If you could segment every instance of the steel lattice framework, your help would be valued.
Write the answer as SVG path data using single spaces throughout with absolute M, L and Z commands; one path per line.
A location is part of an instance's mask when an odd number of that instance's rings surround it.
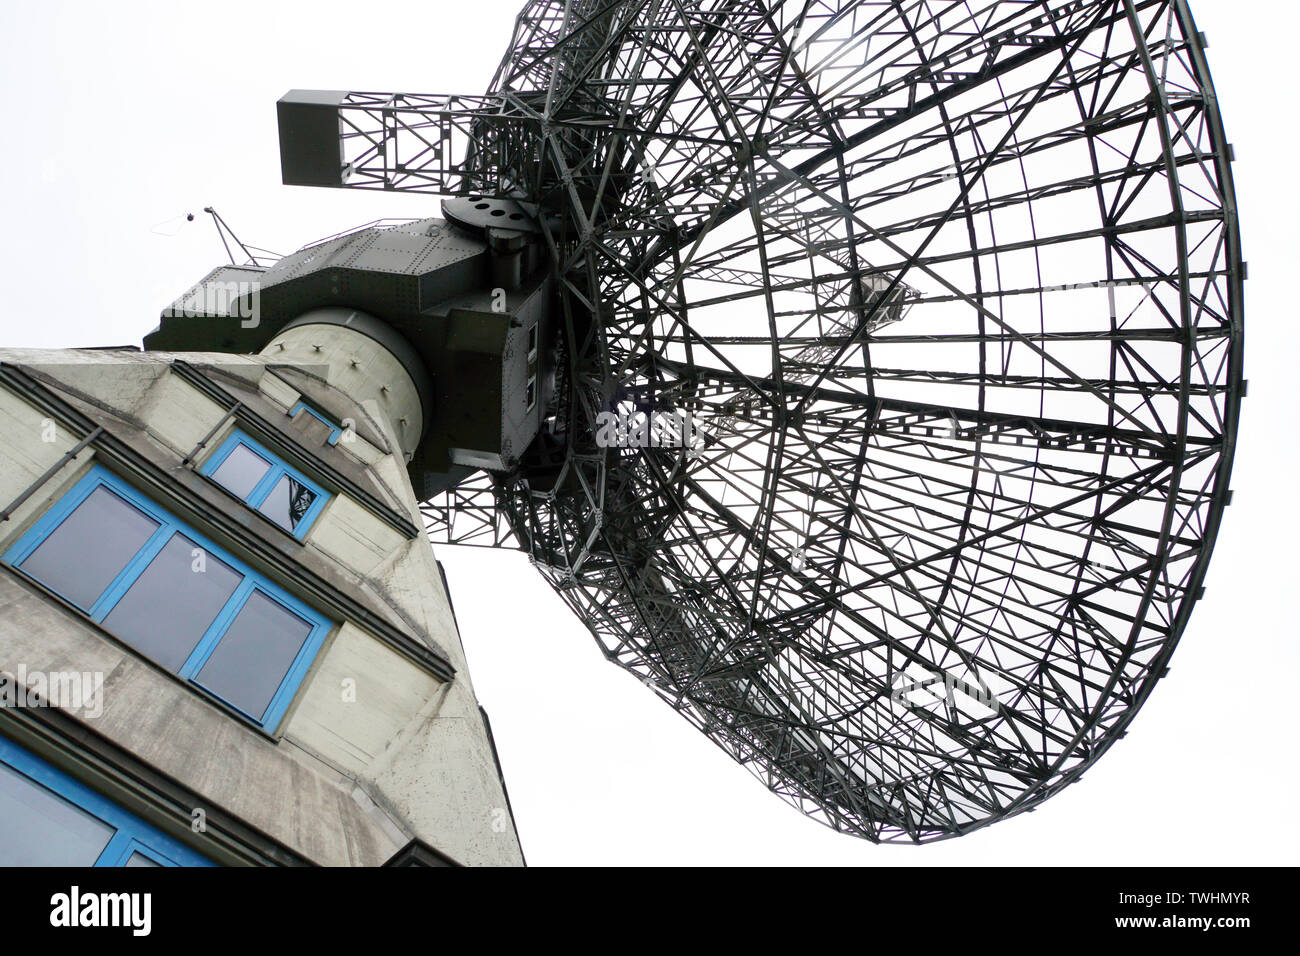
M 340 111 L 351 187 L 508 196 L 530 202 L 541 220 L 563 296 L 563 358 L 545 482 L 527 457 L 512 475 L 483 475 L 428 502 L 424 511 L 435 542 L 523 547 L 605 650 L 782 797 L 831 827 L 875 841 L 947 839 L 1034 806 L 1080 775 L 1123 731 L 1165 669 L 1198 595 L 1227 494 L 1240 397 L 1243 271 L 1226 141 L 1199 37 L 1183 0 L 535 0 L 524 9 L 490 92 L 480 97 L 350 93 Z M 601 448 L 594 441 L 598 411 L 634 407 L 688 412 L 703 430 L 696 448 Z

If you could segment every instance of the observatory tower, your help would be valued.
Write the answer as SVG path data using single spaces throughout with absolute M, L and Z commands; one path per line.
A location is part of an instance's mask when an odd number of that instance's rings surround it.
M 476 702 L 444 578 L 424 532 L 412 479 L 424 457 L 507 454 L 509 434 L 490 447 L 464 422 L 453 453 L 426 440 L 447 413 L 434 391 L 431 367 L 390 321 L 403 297 L 430 288 L 460 289 L 485 261 L 471 237 L 459 239 L 424 224 L 414 232 L 354 234 L 269 272 L 219 269 L 166 311 L 146 350 L 0 351 L 0 437 L 7 451 L 1 475 L 0 662 L 5 707 L 0 708 L 0 825 L 3 862 L 86 865 L 515 865 L 523 860 L 486 716 Z M 450 335 L 473 353 L 459 367 L 481 377 L 483 329 L 463 333 L 452 317 Z M 336 283 L 352 281 L 358 289 L 353 308 L 315 307 Z M 527 303 L 515 295 L 512 315 L 495 314 L 501 340 L 528 334 L 509 325 Z M 350 261 L 351 271 L 322 267 L 332 254 Z M 380 268 L 355 268 L 367 252 Z

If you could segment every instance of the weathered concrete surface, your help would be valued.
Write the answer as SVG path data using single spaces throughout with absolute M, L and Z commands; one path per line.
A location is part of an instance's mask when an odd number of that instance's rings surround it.
M 298 748 L 281 746 L 255 733 L 169 675 L 104 636 L 6 571 L 0 571 L 0 669 L 16 676 L 20 662 L 28 673 L 87 672 L 103 674 L 102 715 L 84 718 L 91 728 L 240 818 L 323 865 L 378 865 L 400 847 L 382 824 L 367 817 L 351 797 L 348 778 L 311 762 Z
M 334 325 L 313 324 L 291 328 L 279 333 L 261 353 L 276 363 L 327 367 L 326 379 L 330 384 L 389 425 L 390 433 L 408 457 L 413 454 L 421 436 L 424 422 L 421 402 L 415 383 L 397 359 L 374 340 L 352 329 Z
M 448 600 L 431 547 L 423 537 L 411 540 L 346 495 L 335 495 L 301 545 L 268 529 L 266 546 L 297 551 L 305 567 L 354 593 L 436 643 L 458 669 L 456 679 L 445 684 L 354 622 L 342 621 L 322 649 L 273 741 L 6 570 L 0 570 L 0 668 L 14 674 L 20 662 L 30 671 L 100 671 L 106 675 L 104 710 L 93 728 L 230 812 L 312 859 L 327 865 L 375 865 L 414 836 L 467 865 L 517 865 L 522 860 Z M 223 417 L 226 410 L 169 370 L 167 354 L 96 351 L 0 350 L 0 361 L 30 366 L 89 414 L 99 408 L 107 428 L 122 431 L 160 467 L 198 486 L 203 481 L 181 467 L 181 460 Z M 334 387 L 329 380 L 352 373 L 341 352 L 314 381 L 312 403 L 336 418 L 364 420 L 375 440 L 328 446 L 309 449 L 356 473 L 422 527 L 402 457 L 409 442 L 389 415 L 411 416 L 403 401 Z M 78 439 L 60 427 L 53 442 L 41 438 L 46 416 L 0 387 L 0 508 L 73 446 Z M 265 366 L 284 359 L 206 354 L 181 356 L 191 365 L 227 368 L 231 377 L 255 389 L 252 400 L 283 417 L 301 393 Z M 93 460 L 89 449 L 64 468 L 0 529 L 0 547 L 13 541 Z M 309 441 L 316 432 L 285 426 L 286 440 Z M 198 458 L 218 447 L 233 424 L 227 423 Z M 257 567 L 257 555 L 235 553 Z M 235 513 L 244 507 L 231 498 L 227 508 Z

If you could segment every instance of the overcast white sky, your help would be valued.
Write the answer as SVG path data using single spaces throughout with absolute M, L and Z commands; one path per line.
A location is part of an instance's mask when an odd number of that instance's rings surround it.
M 1226 518 L 1201 601 L 1165 679 L 1123 739 L 1083 779 L 1036 810 L 959 840 L 923 847 L 878 847 L 828 831 L 785 805 L 625 673 L 606 663 L 585 630 L 519 554 L 441 548 L 477 692 L 491 715 L 526 854 L 531 864 L 810 864 L 888 866 L 951 864 L 1294 864 L 1300 861 L 1297 799 L 1297 510 L 1296 398 L 1300 345 L 1293 281 L 1298 272 L 1295 121 L 1284 93 L 1293 86 L 1297 5 L 1289 0 L 1193 0 L 1237 156 L 1237 184 L 1250 277 L 1247 305 L 1247 371 L 1250 381 L 1234 480 L 1236 501 Z M 246 241 L 283 252 L 376 217 L 438 215 L 436 198 L 281 187 L 273 103 L 290 87 L 476 93 L 485 87 L 504 49 L 519 0 L 390 2 L 374 8 L 333 2 L 101 3 L 60 1 L 6 6 L 0 14 L 0 77 L 7 96 L 2 149 L 10 172 L 0 235 L 0 342 L 7 346 L 53 347 L 139 343 L 165 304 L 224 258 L 202 206 L 214 205 Z M 162 226 L 189 211 L 199 218 L 178 231 Z

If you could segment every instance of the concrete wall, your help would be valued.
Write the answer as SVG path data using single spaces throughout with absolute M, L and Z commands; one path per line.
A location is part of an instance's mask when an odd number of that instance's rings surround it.
M 221 423 L 228 410 L 169 368 L 172 355 L 123 351 L 0 351 L 0 362 L 23 368 L 173 477 L 177 484 L 233 514 L 272 549 L 354 597 L 384 621 L 445 655 L 458 673 L 446 682 L 358 622 L 318 607 L 337 622 L 281 724 L 270 737 L 245 724 L 12 571 L 0 569 L 0 669 L 103 671 L 106 681 L 102 716 L 84 718 L 100 733 L 287 846 L 324 865 L 376 865 L 414 837 L 465 864 L 512 865 L 523 862 L 489 741 L 465 664 L 463 649 L 431 547 L 422 535 L 410 538 L 350 494 L 336 492 L 302 543 L 295 542 L 195 472 L 237 422 Z M 373 397 L 362 404 L 329 383 L 329 372 L 270 369 L 280 360 L 220 354 L 184 355 L 183 360 L 280 429 L 285 443 L 297 443 L 355 480 L 374 499 L 396 508 L 418 528 L 423 526 L 406 473 L 400 431 Z M 0 508 L 7 505 L 80 438 L 17 395 L 0 386 Z M 5 549 L 92 464 L 106 460 L 92 447 L 67 464 L 0 528 L 0 549 Z M 329 429 L 285 413 L 304 392 L 320 411 L 358 424 L 350 440 L 331 446 L 323 440 Z M 255 551 L 199 526 L 198 530 L 269 576 Z M 182 462 L 215 427 L 217 431 L 190 465 Z M 307 600 L 283 579 L 281 586 Z

